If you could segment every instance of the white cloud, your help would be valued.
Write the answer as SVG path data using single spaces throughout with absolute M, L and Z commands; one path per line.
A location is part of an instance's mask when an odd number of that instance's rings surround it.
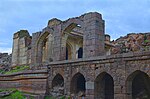
M 11 54 L 12 52 L 12 48 L 10 48 L 0 47 L 0 53 L 6 53 Z

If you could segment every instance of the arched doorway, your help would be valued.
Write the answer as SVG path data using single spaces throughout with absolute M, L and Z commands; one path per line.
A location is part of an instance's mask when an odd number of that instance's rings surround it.
M 63 39 L 62 40 L 63 44 L 62 46 L 66 47 L 65 50 L 67 51 L 63 51 L 67 54 L 65 54 L 66 56 L 66 60 L 76 59 L 78 58 L 82 58 L 83 51 L 82 47 L 83 49 L 83 31 L 81 27 L 82 26 L 75 23 L 70 23 L 63 31 L 63 37 L 62 35 Z
M 70 86 L 71 90 L 70 88 L 71 92 L 71 94 L 73 94 L 80 97 L 86 96 L 85 95 L 86 88 L 85 85 L 86 82 L 84 76 L 80 73 L 75 74 L 72 78 L 71 83 L 71 88 Z
M 64 78 L 59 74 L 58 74 L 53 78 L 52 83 L 52 89 L 51 93 L 52 95 L 54 94 L 57 95 L 55 94 L 62 95 L 64 94 Z
M 45 62 L 46 61 L 48 56 L 47 57 L 48 53 L 48 36 L 43 40 L 42 49 L 42 62 Z
M 127 87 L 126 85 L 127 89 L 127 96 L 128 94 L 127 98 L 132 99 L 150 99 L 150 78 L 147 74 L 143 72 L 138 70 L 139 71 L 136 71 L 130 75 L 129 76 L 127 79 Z
M 114 82 L 112 77 L 110 76 L 112 75 L 107 74 L 109 73 L 104 72 L 100 74 L 99 74 L 95 80 L 95 85 L 94 89 L 95 91 L 94 90 L 95 95 L 95 99 L 114 99 Z
M 35 48 L 36 51 L 34 53 L 36 54 L 36 58 L 35 56 L 36 60 L 36 63 L 40 63 L 39 64 L 49 61 L 49 58 L 53 57 L 52 56 L 52 34 L 49 33 L 49 32 L 45 32 L 42 34 L 41 35 L 37 41 L 36 48 L 35 46 L 36 50 Z

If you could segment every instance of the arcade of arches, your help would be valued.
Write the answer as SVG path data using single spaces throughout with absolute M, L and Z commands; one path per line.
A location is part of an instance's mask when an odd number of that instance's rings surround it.
M 150 78 L 146 73 L 136 70 L 138 71 L 133 72 L 127 79 L 126 81 L 127 85 L 127 97 L 124 99 L 149 99 L 150 97 Z M 104 72 L 100 74 L 95 78 L 94 85 L 94 95 L 93 99 L 117 99 L 113 96 L 115 95 L 114 89 L 115 91 L 114 81 L 111 75 L 105 72 Z M 71 97 L 75 97 L 77 98 L 82 97 L 86 97 L 88 90 L 86 85 L 88 85 L 84 76 L 80 73 L 76 73 L 72 78 L 70 84 L 70 92 Z M 54 90 L 50 92 L 53 93 L 53 91 L 61 94 L 62 96 L 64 93 L 64 89 L 65 91 L 64 84 L 68 82 L 65 82 L 63 77 L 59 74 L 58 74 L 53 78 L 52 83 L 52 89 Z M 88 92 L 88 94 L 87 97 L 89 94 Z
M 70 63 L 66 63 L 65 61 L 61 63 L 58 63 L 52 62 L 49 68 L 56 73 L 60 73 L 61 71 L 61 81 L 62 81 L 64 85 L 62 89 L 63 89 L 63 93 L 73 98 L 73 97 L 78 99 L 85 97 L 83 98 L 90 99 L 149 99 L 150 97 L 150 69 L 149 64 L 150 60 L 146 60 L 148 58 L 135 55 L 131 58 L 127 57 L 130 56 L 131 57 L 131 55 L 127 54 L 126 57 L 122 57 L 118 56 L 109 58 L 104 58 L 92 60 L 92 62 L 84 60 L 82 62 L 80 61 L 71 61 Z M 53 79 L 49 81 L 50 86 L 54 87 L 53 86 L 53 81 L 57 75 L 52 76 L 49 76 L 49 79 L 53 78 Z M 53 75 L 51 71 L 49 74 Z M 108 63 L 108 59 L 109 61 L 111 63 Z M 51 82 L 52 80 L 52 84 L 51 86 Z M 134 60 L 137 59 L 139 60 Z

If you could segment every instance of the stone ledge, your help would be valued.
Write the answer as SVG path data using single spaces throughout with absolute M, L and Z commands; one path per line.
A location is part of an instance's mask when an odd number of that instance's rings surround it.
M 32 74 L 47 74 L 47 70 L 26 70 L 28 71 L 24 71 L 11 74 L 0 74 L 0 77 L 4 77 L 13 76 L 21 75 Z
M 133 60 L 137 59 L 135 60 L 146 59 L 150 59 L 150 51 L 146 51 L 144 52 L 132 52 L 120 54 L 117 54 L 105 56 L 100 56 L 87 58 L 83 58 L 74 60 L 66 60 L 60 61 L 52 62 L 48 64 L 49 66 L 48 67 L 52 66 L 53 65 L 59 65 L 68 64 L 75 63 L 86 62 L 97 61 L 101 61 L 113 59 L 121 59 L 119 58 L 126 60 Z

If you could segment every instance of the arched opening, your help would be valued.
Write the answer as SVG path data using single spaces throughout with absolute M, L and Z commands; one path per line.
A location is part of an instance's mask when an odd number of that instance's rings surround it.
M 127 89 L 127 98 L 132 99 L 150 99 L 150 78 L 147 74 L 143 72 L 138 70 L 139 71 L 136 71 L 130 75 L 127 79 L 127 87 L 126 85 Z
M 36 63 L 40 63 L 40 64 L 44 62 L 49 61 L 49 58 L 51 58 L 52 52 L 52 35 L 48 32 L 46 32 L 42 34 L 37 41 L 37 43 L 36 47 L 37 47 L 35 52 L 36 54 Z
M 100 76 L 99 74 L 95 80 L 95 85 L 94 89 L 95 91 L 94 90 L 95 95 L 95 99 L 114 99 L 114 82 L 112 77 L 110 77 L 112 76 L 105 72 L 103 73 L 100 74 Z
M 52 83 L 52 93 L 51 91 L 52 95 L 54 94 L 57 95 L 55 94 L 63 95 L 64 93 L 64 78 L 59 74 L 58 74 L 53 78 Z
M 84 76 L 80 73 L 78 73 L 74 75 L 71 81 L 71 87 L 70 91 L 71 89 L 71 94 L 73 94 L 77 96 L 81 97 L 85 96 L 85 90 L 86 92 L 85 84 L 86 82 Z
M 47 60 L 48 54 L 48 36 L 43 40 L 42 49 L 42 62 L 45 62 Z
M 83 48 L 81 46 L 78 51 L 78 58 L 82 58 L 83 56 Z
M 65 45 L 66 49 L 65 47 L 66 51 L 65 51 L 66 53 L 66 60 L 76 59 L 78 58 L 82 58 L 83 51 L 82 47 L 83 49 L 83 31 L 81 27 L 82 26 L 75 23 L 72 23 L 66 27 L 63 32 L 64 33 L 63 36 L 62 42 L 64 43 L 65 41 L 66 45 L 65 43 L 66 47 Z

